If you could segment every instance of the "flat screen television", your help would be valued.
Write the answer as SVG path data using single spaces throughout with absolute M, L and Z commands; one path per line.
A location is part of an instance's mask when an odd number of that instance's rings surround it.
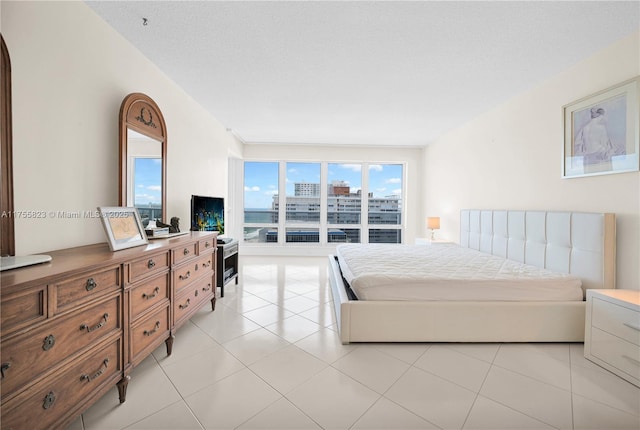
M 191 231 L 217 231 L 221 234 L 224 234 L 224 198 L 220 197 L 213 197 L 192 195 L 191 200 Z

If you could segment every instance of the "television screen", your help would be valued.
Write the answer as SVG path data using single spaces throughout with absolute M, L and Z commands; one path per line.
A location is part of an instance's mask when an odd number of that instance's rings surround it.
M 217 231 L 221 234 L 224 234 L 224 199 L 220 197 L 212 197 L 192 195 L 191 202 L 191 231 Z

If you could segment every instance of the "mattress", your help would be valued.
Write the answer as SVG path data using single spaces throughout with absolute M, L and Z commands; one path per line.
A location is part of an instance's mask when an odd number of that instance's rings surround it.
M 453 244 L 443 244 L 423 246 L 373 244 L 344 244 L 336 247 L 336 254 L 343 276 L 359 300 L 425 300 L 468 301 L 583 301 L 583 292 L 580 278 L 520 263 Z

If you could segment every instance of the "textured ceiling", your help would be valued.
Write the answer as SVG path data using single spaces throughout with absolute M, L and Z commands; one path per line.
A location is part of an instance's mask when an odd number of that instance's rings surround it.
M 638 30 L 640 23 L 640 2 L 586 1 L 489 2 L 315 1 L 286 2 L 204 1 L 87 1 L 90 7 L 235 134 L 248 143 L 348 144 L 416 146 L 427 144 L 454 128 L 515 95 L 533 87 L 608 45 Z

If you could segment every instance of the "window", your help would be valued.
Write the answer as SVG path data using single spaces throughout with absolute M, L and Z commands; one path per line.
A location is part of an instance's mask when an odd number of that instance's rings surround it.
M 402 243 L 403 219 L 402 206 L 404 165 L 398 164 L 303 162 L 261 162 L 245 161 L 244 166 L 244 242 L 263 243 L 318 243 L 322 244 L 341 243 Z
M 403 168 L 403 166 L 398 164 L 371 164 L 369 168 L 368 221 L 369 225 L 401 225 L 402 221 Z M 401 230 L 397 228 L 383 228 L 379 227 L 374 229 L 369 229 L 369 243 L 401 243 Z
M 279 181 L 279 162 L 244 162 L 244 241 L 258 243 L 278 243 L 278 226 L 279 216 L 278 207 Z

